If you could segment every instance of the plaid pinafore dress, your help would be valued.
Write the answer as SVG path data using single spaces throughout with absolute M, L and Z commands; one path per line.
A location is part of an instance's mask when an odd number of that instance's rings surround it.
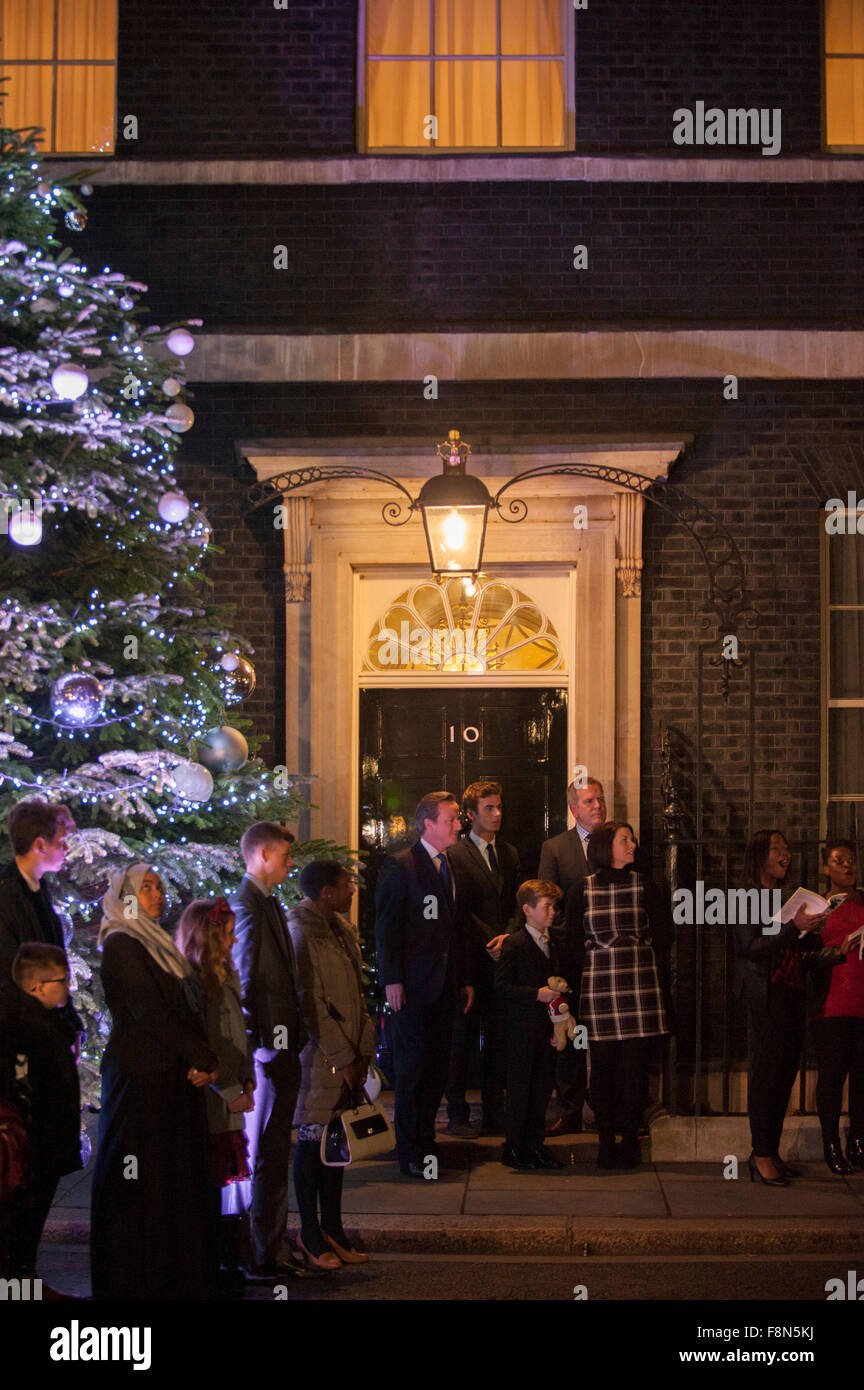
M 637 874 L 631 872 L 624 881 L 600 882 L 596 873 L 585 880 L 583 924 L 586 950 L 586 961 L 582 979 L 580 1019 L 586 1026 L 589 1041 L 605 1041 L 659 1035 L 669 1031 L 651 941 L 642 880 Z

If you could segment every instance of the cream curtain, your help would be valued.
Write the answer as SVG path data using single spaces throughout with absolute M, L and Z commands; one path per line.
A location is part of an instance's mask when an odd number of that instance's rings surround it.
M 538 0 L 527 6 L 524 0 L 366 0 L 366 96 L 369 148 L 510 148 L 563 147 L 565 140 L 565 105 L 562 0 Z M 434 115 L 438 124 L 435 141 L 429 140 L 429 117 Z M 508 57 L 518 55 L 552 55 L 549 59 Z
M 8 79 L 2 120 L 10 127 L 44 126 L 43 152 L 108 152 L 114 149 L 115 80 L 117 0 L 0 0 L 0 32 L 3 42 L 0 75 Z

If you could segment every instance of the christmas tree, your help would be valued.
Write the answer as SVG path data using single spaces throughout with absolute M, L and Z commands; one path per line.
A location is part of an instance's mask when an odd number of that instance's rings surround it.
M 88 185 L 46 177 L 37 155 L 37 132 L 1 130 L 0 135 L 0 658 L 0 818 L 20 799 L 36 795 L 68 805 L 77 821 L 65 872 L 51 884 L 56 907 L 66 914 L 76 1004 L 89 1025 L 81 1078 L 87 1099 L 97 1095 L 98 1062 L 108 1029 L 100 996 L 95 945 L 99 899 L 113 870 L 142 859 L 158 868 L 176 910 L 192 897 L 231 891 L 243 869 L 237 841 L 252 820 L 291 821 L 303 800 L 285 766 L 270 771 L 253 753 L 261 741 L 229 710 L 255 686 L 249 646 L 230 631 L 231 611 L 214 605 L 206 569 L 213 547 L 207 519 L 183 493 L 173 468 L 180 437 L 194 423 L 181 360 L 193 348 L 192 321 L 165 326 L 144 325 L 143 286 L 110 269 L 94 275 L 53 235 L 58 216 L 74 231 L 86 225 Z M 323 852 L 345 856 L 328 843 L 298 845 L 297 865 Z

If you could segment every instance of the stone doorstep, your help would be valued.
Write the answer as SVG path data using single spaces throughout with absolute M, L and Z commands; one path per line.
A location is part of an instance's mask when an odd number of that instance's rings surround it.
M 574 1217 L 448 1216 L 444 1225 L 440 1216 L 366 1215 L 347 1218 L 347 1230 L 374 1254 L 515 1254 L 584 1258 L 592 1257 L 773 1255 L 799 1253 L 859 1254 L 864 1246 L 864 1216 L 851 1222 L 847 1217 L 786 1219 L 776 1218 L 761 1219 L 726 1217 L 691 1219 L 578 1218 Z M 50 1244 L 88 1245 L 89 1225 L 83 1221 L 61 1218 L 48 1221 L 43 1239 Z M 287 1230 L 293 1237 L 299 1230 L 299 1218 L 290 1215 Z
M 650 1156 L 651 1163 L 697 1162 L 721 1164 L 727 1156 L 736 1155 L 740 1161 L 746 1159 L 753 1148 L 747 1116 L 672 1116 L 661 1114 L 652 1119 L 650 1127 Z M 790 1161 L 823 1161 L 823 1145 L 818 1117 L 787 1115 L 784 1123 L 781 1147 L 783 1157 Z M 845 1129 L 845 1116 L 841 1124 L 841 1136 Z

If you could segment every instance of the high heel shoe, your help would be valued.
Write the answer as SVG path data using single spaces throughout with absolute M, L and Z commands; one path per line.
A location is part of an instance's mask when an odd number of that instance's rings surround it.
M 324 1238 L 341 1261 L 346 1264 L 359 1264 L 369 1262 L 370 1256 L 366 1253 L 338 1242 L 326 1232 L 322 1230 Z
M 850 1137 L 847 1139 L 846 1154 L 846 1159 L 855 1170 L 860 1171 L 864 1170 L 864 1140 L 859 1138 L 855 1139 Z
M 824 1157 L 827 1165 L 833 1174 L 846 1176 L 851 1175 L 857 1170 L 845 1159 L 839 1141 L 824 1144 Z
M 788 1178 L 782 1176 L 775 1178 L 767 1178 L 760 1173 L 756 1164 L 755 1154 L 751 1153 L 749 1157 L 748 1162 L 751 1184 L 757 1176 L 763 1184 L 777 1187 L 790 1185 Z
M 338 1256 L 330 1251 L 325 1251 L 319 1256 L 312 1255 L 303 1242 L 302 1237 L 297 1235 L 297 1247 L 304 1257 L 304 1262 L 311 1267 L 332 1272 L 341 1268 L 341 1261 Z

